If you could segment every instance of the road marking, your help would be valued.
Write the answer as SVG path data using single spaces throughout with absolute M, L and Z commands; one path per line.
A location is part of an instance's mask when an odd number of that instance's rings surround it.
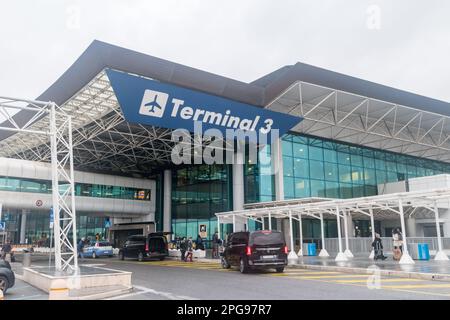
M 426 280 L 419 279 L 401 278 L 391 278 L 393 279 L 386 278 L 382 278 L 375 281 L 386 282 L 422 282 Z M 336 280 L 333 282 L 338 283 L 365 283 L 368 281 L 366 280 L 362 280 L 355 279 L 351 280 Z
M 338 272 L 302 272 L 300 273 L 286 273 L 270 274 L 273 276 L 283 277 L 287 277 L 295 275 L 312 275 L 310 276 L 317 275 L 331 275 L 342 274 Z
M 115 300 L 122 299 L 127 297 L 131 297 L 148 293 L 159 295 L 171 300 L 197 300 L 199 299 L 187 296 L 180 296 L 172 294 L 173 293 L 158 291 L 150 288 L 139 286 L 133 286 L 133 288 L 137 289 L 142 291 L 122 295 L 105 299 L 106 300 Z
M 450 284 L 420 284 L 414 285 L 383 285 L 384 288 L 395 289 L 416 289 L 435 288 L 450 288 Z
M 356 274 L 350 274 L 352 275 L 346 274 L 340 274 L 338 275 L 316 275 L 312 276 L 304 275 L 306 276 L 301 275 L 297 276 L 292 276 L 289 278 L 302 279 L 307 279 L 311 280 L 318 279 L 327 279 L 344 278 L 368 278 L 368 275 Z
M 17 298 L 7 299 L 10 300 L 28 300 L 32 298 L 39 297 L 45 297 L 45 295 L 41 294 L 37 294 L 39 295 L 34 295 L 28 296 Z

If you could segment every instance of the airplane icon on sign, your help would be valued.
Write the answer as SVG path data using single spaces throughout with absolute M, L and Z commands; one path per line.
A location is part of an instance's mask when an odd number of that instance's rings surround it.
M 145 104 L 145 107 L 149 107 L 148 111 L 153 113 L 155 112 L 155 108 L 160 109 L 162 108 L 160 104 L 157 101 L 157 99 L 158 95 L 155 95 L 153 101 L 149 102 Z
M 162 118 L 167 104 L 169 96 L 167 93 L 156 91 L 146 89 L 144 93 L 140 108 L 139 113 L 143 115 Z

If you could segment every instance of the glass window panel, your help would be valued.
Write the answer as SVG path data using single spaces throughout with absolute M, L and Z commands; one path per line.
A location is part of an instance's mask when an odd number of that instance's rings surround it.
M 310 192 L 308 180 L 304 179 L 300 179 L 296 178 L 295 181 L 295 198 L 303 198 L 308 197 L 310 196 Z
M 295 192 L 294 179 L 295 178 L 291 177 L 284 176 L 283 182 L 284 186 L 284 190 L 285 198 L 289 199 L 295 198 Z
M 337 152 L 334 150 L 324 149 L 324 160 L 328 162 L 331 162 L 336 163 L 337 161 Z
M 339 198 L 339 183 L 335 182 L 328 182 L 327 180 L 326 185 L 326 197 L 331 198 Z
M 315 160 L 323 161 L 323 148 L 316 147 L 312 146 L 309 146 L 309 158 Z
M 351 177 L 351 168 L 350 166 L 340 165 L 338 166 L 339 172 L 339 181 L 344 182 L 350 182 L 352 181 Z
M 363 159 L 364 163 L 364 167 L 369 168 L 375 168 L 375 160 L 374 158 L 364 157 Z
M 295 177 L 309 177 L 309 164 L 307 160 L 297 158 L 297 159 L 294 160 L 294 173 Z
M 319 179 L 324 179 L 324 171 L 323 162 L 310 160 L 310 176 Z
M 330 163 L 326 162 L 324 163 L 325 167 L 325 180 L 332 181 L 337 181 L 339 180 L 338 171 L 338 165 L 334 163 Z
M 363 166 L 363 163 L 362 156 L 353 154 L 351 156 L 351 162 L 352 166 Z
M 376 180 L 376 174 L 375 170 L 366 168 L 364 171 L 364 175 L 365 181 L 366 184 L 375 185 L 377 183 Z
M 292 156 L 293 154 L 292 148 L 293 146 L 292 142 L 288 141 L 282 140 L 282 154 L 286 156 Z
M 311 197 L 326 197 L 325 186 L 325 182 L 320 180 L 312 180 L 310 181 L 311 185 Z
M 293 146 L 293 151 L 294 157 L 298 157 L 306 159 L 308 158 L 308 147 L 305 145 L 297 143 L 294 143 Z
M 351 158 L 350 160 L 350 154 L 346 153 L 338 152 L 338 161 L 341 165 L 342 164 L 350 165 L 351 161 L 350 163 Z
M 293 158 L 291 157 L 284 156 L 283 159 L 283 174 L 286 176 L 292 176 L 294 175 Z
M 352 184 L 346 183 L 340 183 L 340 196 L 345 199 L 352 198 L 353 195 L 352 190 Z

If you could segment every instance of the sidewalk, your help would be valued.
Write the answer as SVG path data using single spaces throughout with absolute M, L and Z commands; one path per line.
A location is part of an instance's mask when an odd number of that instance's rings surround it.
M 304 256 L 298 258 L 298 264 L 288 266 L 294 268 L 298 268 L 320 270 L 338 271 L 342 272 L 355 273 L 367 272 L 372 273 L 376 270 L 382 275 L 423 279 L 432 280 L 450 281 L 450 261 L 435 261 L 431 259 L 430 261 L 415 260 L 415 265 L 402 265 L 392 259 L 392 256 L 388 256 L 388 259 L 384 261 L 370 259 L 364 256 L 357 256 L 345 262 L 335 262 L 334 257 L 323 258 L 316 256 Z

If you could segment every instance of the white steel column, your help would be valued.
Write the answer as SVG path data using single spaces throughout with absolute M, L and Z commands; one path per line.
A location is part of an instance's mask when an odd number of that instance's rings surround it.
M 293 211 L 289 210 L 289 220 L 290 238 L 290 251 L 288 257 L 288 263 L 291 264 L 296 264 L 298 259 L 298 257 L 296 253 L 295 254 L 294 240 L 293 229 L 292 216 L 292 212 Z
M 346 216 L 351 214 L 344 211 L 343 210 L 344 219 L 344 223 L 345 241 L 345 249 L 344 253 L 348 258 L 352 258 L 354 257 L 349 247 L 349 243 L 348 226 L 348 216 Z M 350 215 L 350 219 L 351 221 L 351 217 Z
M 218 235 L 218 239 L 221 239 L 221 231 L 220 220 L 220 216 L 217 216 L 217 223 Z
M 24 244 L 25 243 L 26 229 L 27 211 L 24 209 L 22 209 L 21 219 L 20 234 L 20 244 Z
M 272 222 L 271 217 L 271 213 L 269 210 L 268 216 L 269 230 L 272 230 Z
M 236 232 L 236 221 L 235 216 L 233 213 L 232 219 L 233 229 L 232 227 L 233 233 Z
M 265 230 L 265 219 L 263 216 L 261 220 L 262 226 L 262 230 Z
M 342 248 L 341 226 L 340 221 L 340 211 L 339 206 L 336 206 L 336 216 L 337 222 L 338 240 L 338 253 L 335 259 L 335 261 L 346 261 L 348 260 L 347 256 L 343 253 Z
M 436 228 L 437 234 L 438 246 L 438 250 L 434 259 L 434 260 L 439 261 L 445 261 L 449 260 L 448 256 L 445 253 L 443 249 L 439 219 L 439 214 L 436 200 L 435 199 L 433 203 L 434 207 L 434 211 Z
M 408 252 L 407 239 L 406 235 L 405 220 L 403 208 L 403 204 L 402 199 L 399 199 L 399 211 L 400 215 L 401 225 L 403 240 L 402 242 L 403 252 L 402 256 L 399 262 L 399 264 L 415 264 L 414 260 L 411 257 Z
M 244 209 L 244 152 L 244 148 L 238 141 L 238 147 L 236 151 L 234 161 L 232 167 L 233 205 L 233 210 L 235 211 Z M 234 232 L 243 231 L 245 227 L 243 222 L 238 221 L 237 223 L 234 219 Z
M 372 239 L 372 243 L 375 239 L 375 228 L 374 219 L 373 210 L 371 206 L 369 210 L 370 215 L 371 227 Z M 374 250 L 373 247 L 369 256 L 369 259 L 373 259 L 374 257 Z
M 324 214 L 320 213 L 321 231 L 322 246 L 321 250 L 319 254 L 319 257 L 329 257 L 329 253 L 327 251 L 325 247 L 325 239 L 324 224 L 323 215 Z
M 303 256 L 303 249 L 302 251 L 303 245 L 303 240 L 302 223 L 302 215 L 300 214 L 298 215 L 299 223 L 299 243 L 300 247 L 297 255 L 299 256 Z
M 163 177 L 164 181 L 163 182 L 163 231 L 170 232 L 171 230 L 171 222 L 172 218 L 171 214 L 172 202 L 172 171 L 170 170 L 164 170 Z
M 281 138 L 278 138 L 273 141 L 271 150 L 272 156 L 272 162 L 271 160 L 274 175 L 274 179 L 275 195 L 277 201 L 284 200 L 284 193 L 283 170 L 283 166 L 282 147 Z

